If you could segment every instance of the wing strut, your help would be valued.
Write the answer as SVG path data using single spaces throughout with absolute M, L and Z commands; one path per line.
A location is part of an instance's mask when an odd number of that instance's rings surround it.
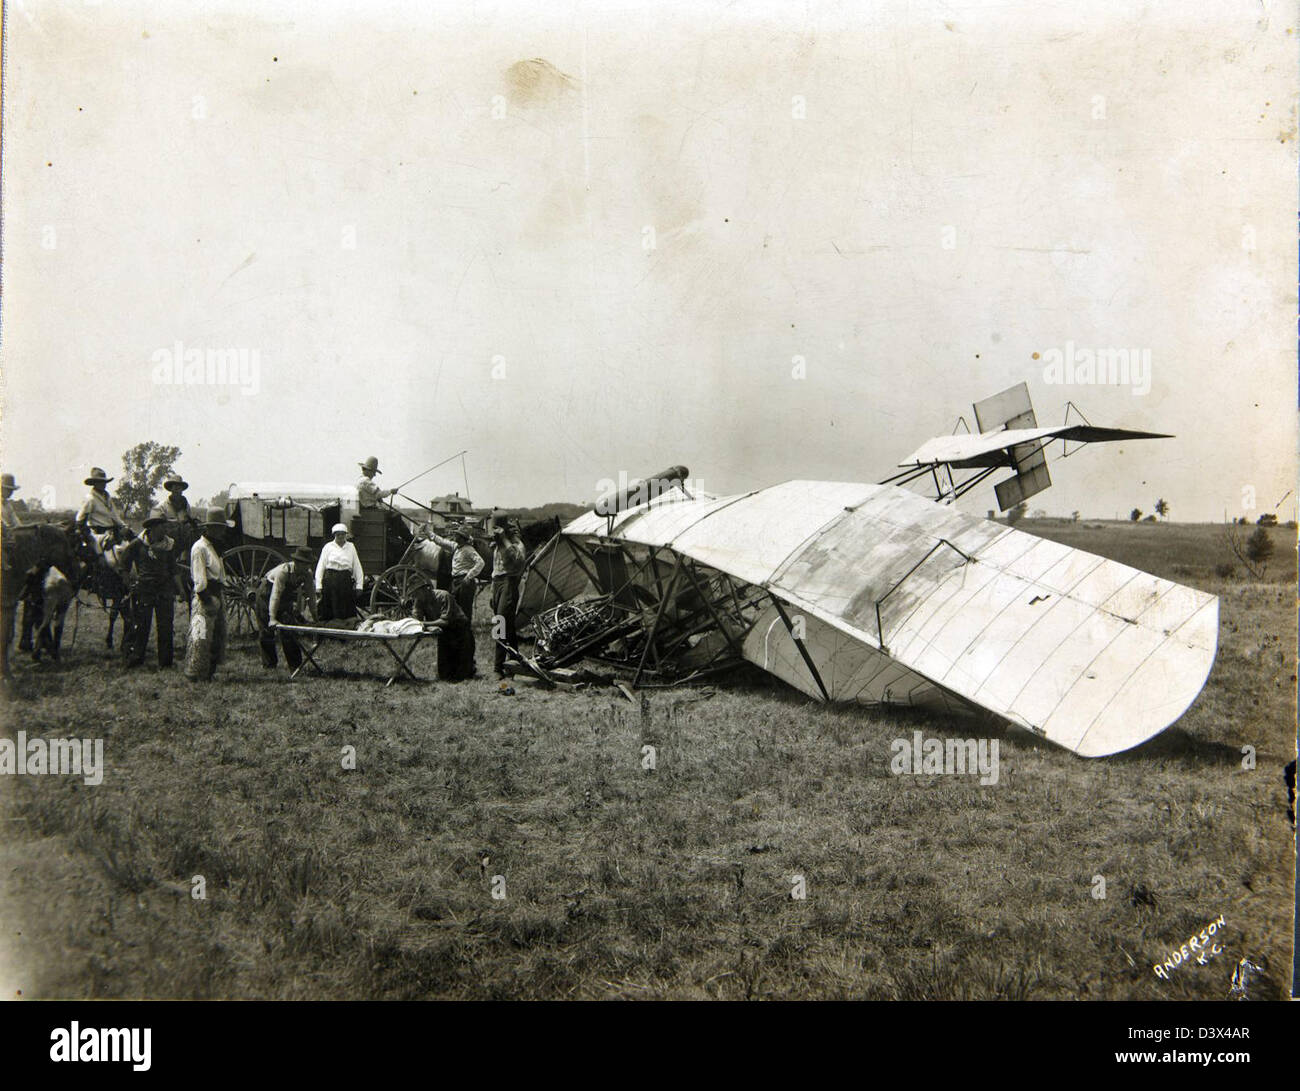
M 779 599 L 769 592 L 769 596 L 779 616 L 797 647 L 819 690 L 827 704 L 831 701 L 829 693 L 808 651 L 802 638 L 795 633 L 790 620 L 785 611 Z

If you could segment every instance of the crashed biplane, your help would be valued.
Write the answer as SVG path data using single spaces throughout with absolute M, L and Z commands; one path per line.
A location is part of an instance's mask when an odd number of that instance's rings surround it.
M 796 480 L 732 497 L 690 493 L 684 466 L 616 491 L 566 527 L 532 558 L 521 596 L 520 623 L 532 623 L 537 649 L 527 663 L 544 674 L 588 658 L 626 669 L 634 686 L 690 682 L 748 660 L 817 700 L 987 711 L 1082 756 L 1109 755 L 1138 745 L 1178 720 L 1203 687 L 1218 647 L 1217 597 L 950 507 L 954 499 L 1002 467 L 1013 473 L 995 487 L 1003 511 L 1049 486 L 1046 445 L 1164 437 L 1151 433 L 1078 424 L 1039 428 L 1024 383 L 974 406 L 979 432 L 933 439 L 901 463 L 902 472 L 878 484 Z M 902 485 L 929 476 L 937 493 L 932 500 Z M 952 471 L 971 471 L 959 482 Z

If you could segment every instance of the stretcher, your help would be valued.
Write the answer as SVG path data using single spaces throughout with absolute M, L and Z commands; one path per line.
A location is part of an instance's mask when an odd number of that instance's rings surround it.
M 424 681 L 411 670 L 409 662 L 414 652 L 425 639 L 436 638 L 439 629 L 427 627 L 415 632 L 395 634 L 353 630 L 320 626 L 281 623 L 275 629 L 296 635 L 304 657 L 303 661 L 289 676 L 294 678 L 309 664 L 319 674 L 326 673 L 314 657 L 322 644 L 331 641 L 354 645 L 379 643 L 394 661 L 397 667 L 385 682 L 385 688 L 402 677 L 415 681 Z M 398 647 L 403 642 L 408 642 L 405 651 L 399 654 Z

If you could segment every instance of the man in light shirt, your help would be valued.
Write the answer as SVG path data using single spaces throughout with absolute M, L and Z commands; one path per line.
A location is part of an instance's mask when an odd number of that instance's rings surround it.
M 2 524 L 5 529 L 15 528 L 22 525 L 22 520 L 16 511 L 12 500 L 13 494 L 19 491 L 14 475 L 6 473 L 0 479 L 0 489 L 3 495 L 3 515 Z
M 276 633 L 280 623 L 301 624 L 297 608 L 298 595 L 312 577 L 315 559 L 310 550 L 299 546 L 287 561 L 270 570 L 260 584 L 255 603 L 255 616 L 259 629 L 259 643 L 263 668 L 274 669 L 277 665 L 276 639 L 278 634 L 288 667 L 294 671 L 302 664 L 303 658 L 301 648 L 295 636 L 282 630 Z
M 186 676 L 195 681 L 210 680 L 224 655 L 227 631 L 227 622 L 223 596 L 225 569 L 218 549 L 225 531 L 231 524 L 226 520 L 224 508 L 214 507 L 209 509 L 205 519 L 200 525 L 201 536 L 190 549 L 190 569 L 193 587 L 190 634 L 186 655 Z
M 333 540 L 323 546 L 315 571 L 315 585 L 319 603 L 317 614 L 321 622 L 333 620 L 351 622 L 356 620 L 356 599 L 362 590 L 364 582 L 364 573 L 354 544 L 347 540 L 347 527 L 339 522 L 332 527 Z
M 107 484 L 113 480 L 102 468 L 93 467 L 90 476 L 83 481 L 92 488 L 83 501 L 76 518 L 76 524 L 79 530 L 89 530 L 91 541 L 97 553 L 102 554 L 105 547 L 120 537 L 134 537 L 107 491 Z
M 364 462 L 358 464 L 364 474 L 357 485 L 359 507 L 364 510 L 378 508 L 382 500 L 387 498 L 395 493 L 396 489 L 384 490 L 374 480 L 375 475 L 381 473 L 378 466 L 378 461 L 375 456 L 371 456 Z

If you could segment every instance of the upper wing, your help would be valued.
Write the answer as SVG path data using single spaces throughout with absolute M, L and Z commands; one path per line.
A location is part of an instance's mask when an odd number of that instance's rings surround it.
M 901 467 L 950 465 L 955 468 L 985 468 L 1005 466 L 1014 469 L 1017 463 L 1012 450 L 1019 445 L 1060 439 L 1070 442 L 1103 442 L 1174 437 L 1159 433 L 1082 425 L 1012 429 L 976 434 L 961 434 L 932 438 L 897 464 Z

